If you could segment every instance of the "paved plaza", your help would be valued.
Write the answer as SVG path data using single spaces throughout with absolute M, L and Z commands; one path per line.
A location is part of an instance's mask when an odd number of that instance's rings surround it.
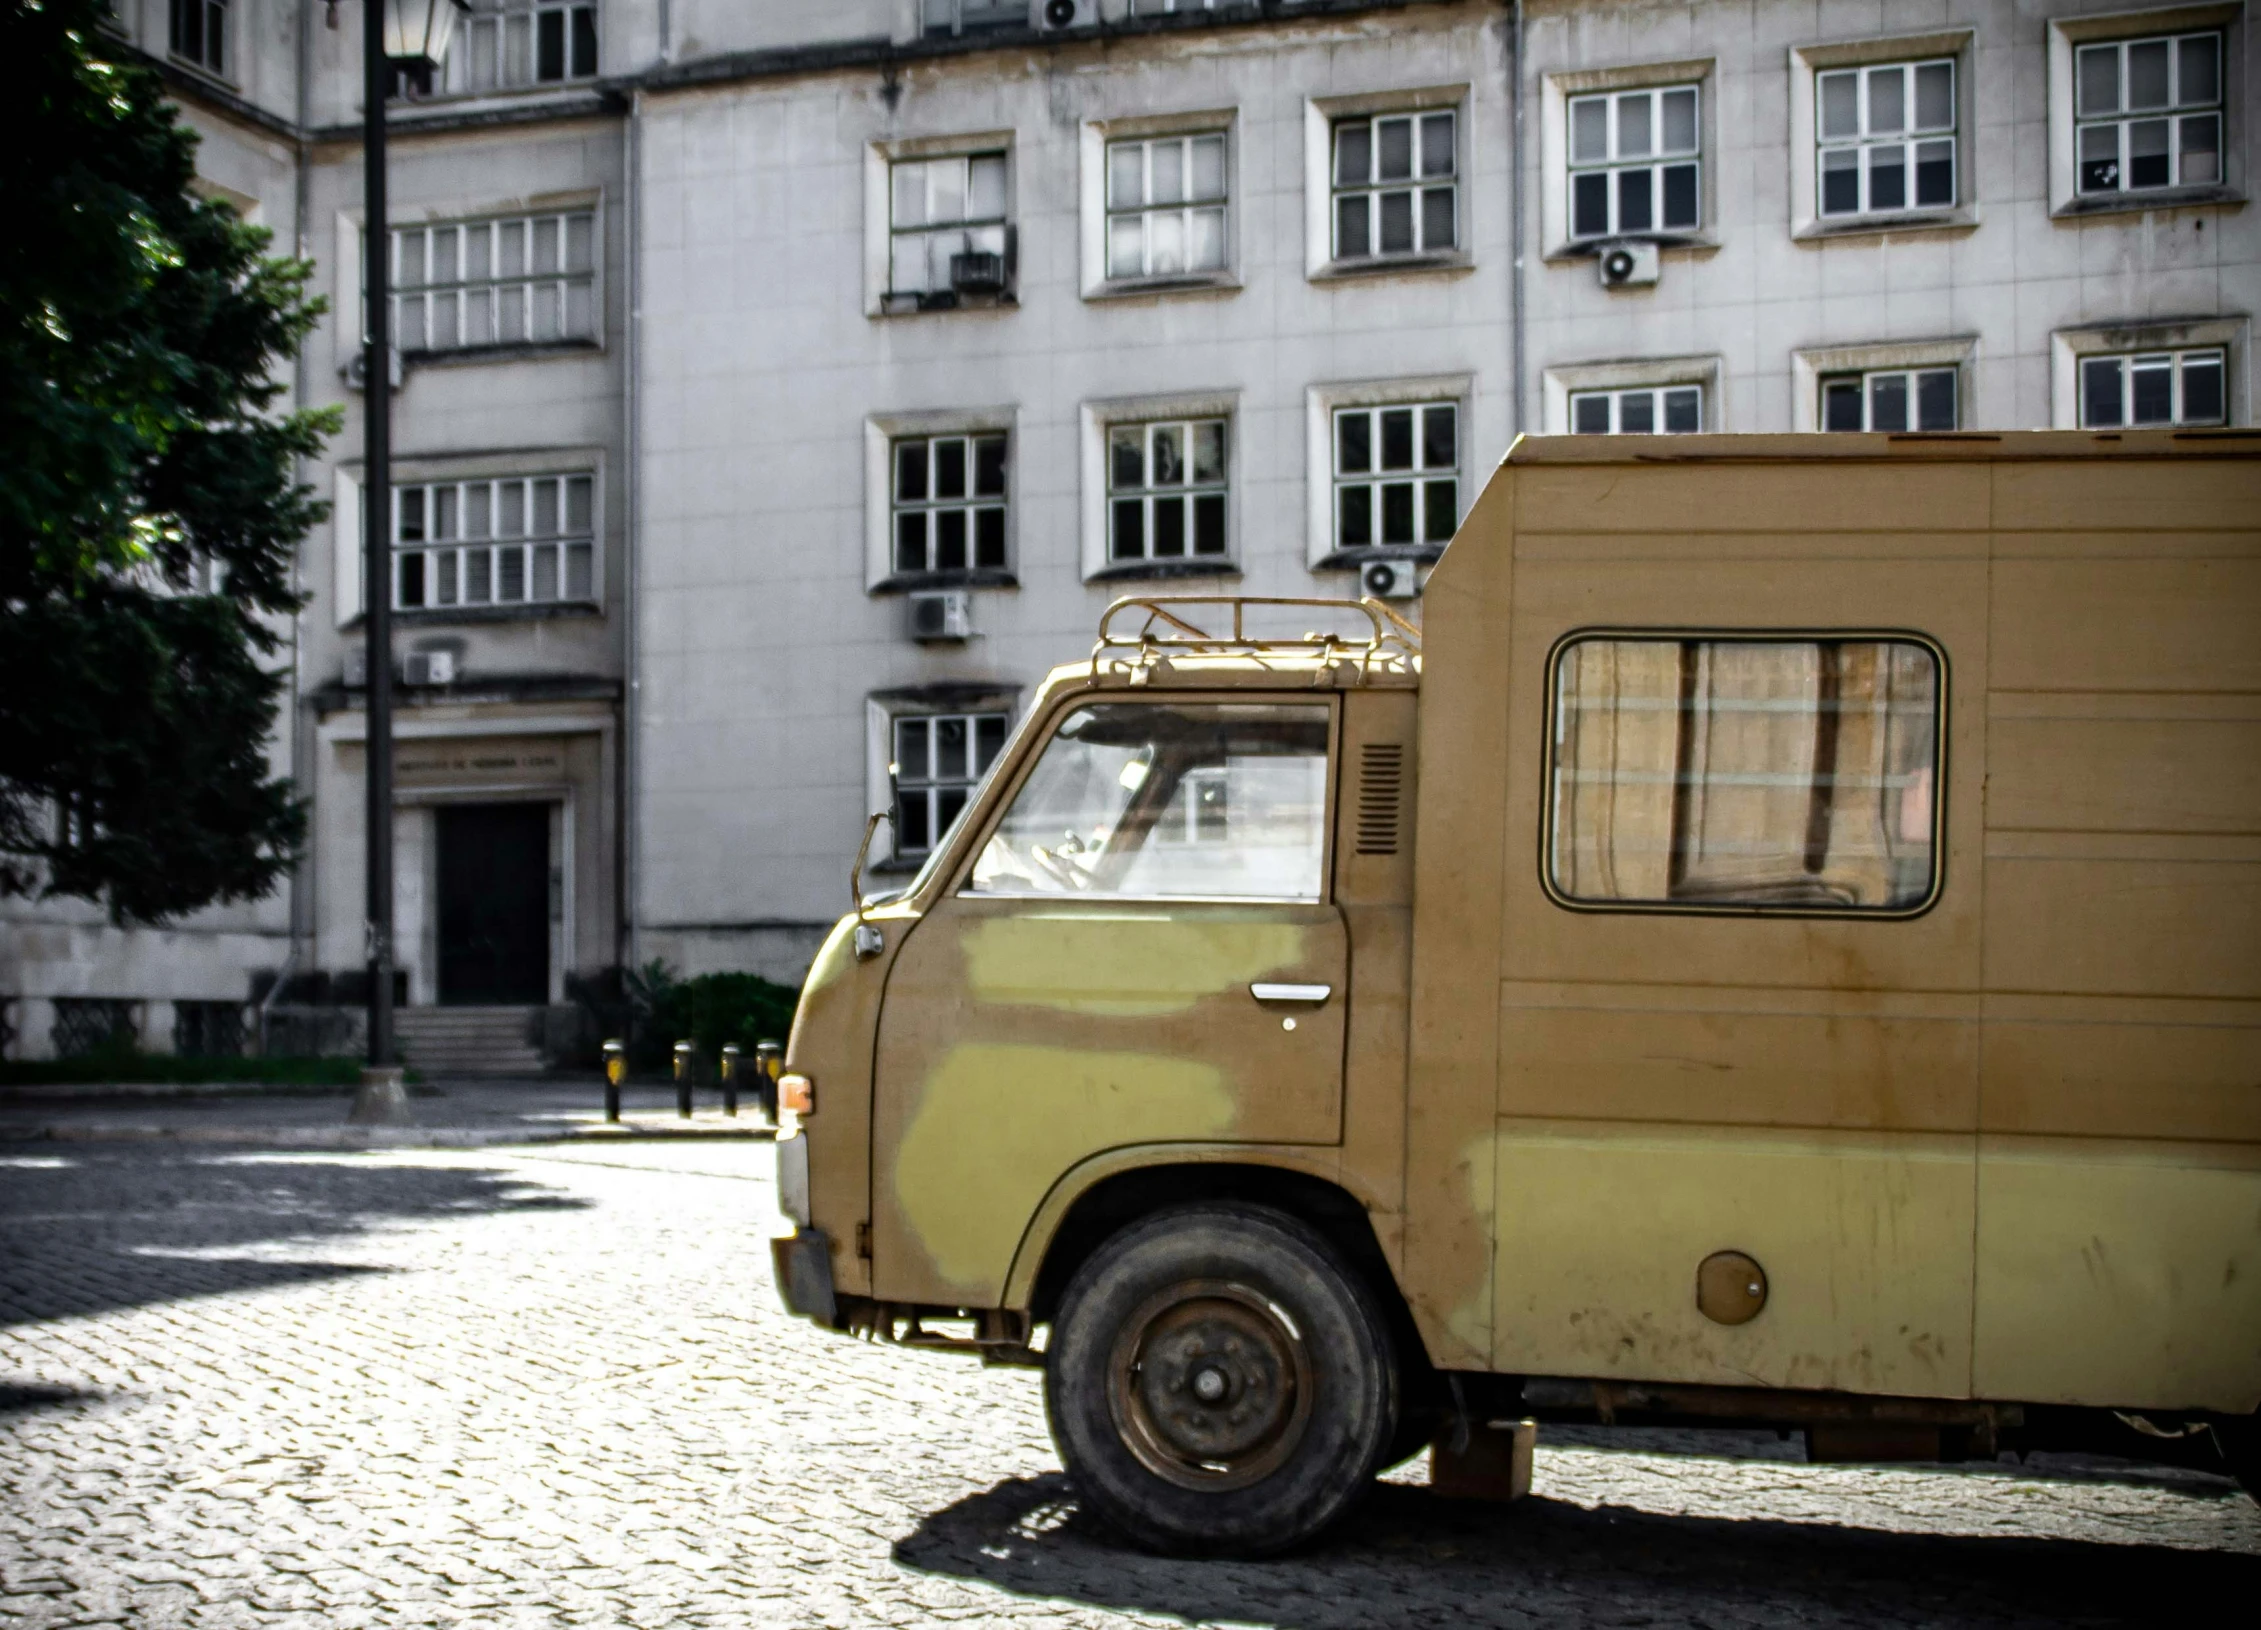
M 773 1152 L 760 1141 L 364 1152 L 254 1150 L 172 1141 L 66 1143 L 0 1142 L 0 1622 L 12 1626 L 868 1625 L 955 1621 L 1090 1625 L 2035 1625 L 2241 1620 L 2261 1594 L 2261 1508 L 2220 1479 L 2115 1465 L 1967 1469 L 1810 1467 L 1768 1434 L 1673 1441 L 1543 1438 L 1534 1497 L 1509 1508 L 1434 1499 L 1418 1463 L 1395 1474 L 1345 1529 L 1308 1554 L 1264 1564 L 1177 1563 L 1124 1553 L 1077 1514 L 1045 1434 L 1036 1375 L 832 1339 L 784 1316 L 767 1277 Z

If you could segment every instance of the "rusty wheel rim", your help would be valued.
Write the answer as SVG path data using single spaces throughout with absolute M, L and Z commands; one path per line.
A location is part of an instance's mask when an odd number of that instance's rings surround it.
M 1108 1370 L 1108 1404 L 1120 1439 L 1149 1471 L 1181 1487 L 1204 1491 L 1244 1488 L 1271 1474 L 1292 1455 L 1309 1425 L 1313 1377 L 1303 1334 L 1284 1309 L 1258 1291 L 1232 1281 L 1202 1280 L 1171 1286 L 1140 1305 L 1114 1343 Z

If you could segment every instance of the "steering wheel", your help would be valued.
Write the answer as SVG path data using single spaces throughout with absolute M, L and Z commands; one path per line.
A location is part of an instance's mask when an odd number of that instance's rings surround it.
M 1040 870 L 1071 891 L 1087 890 L 1093 885 L 1090 875 L 1074 865 L 1053 850 L 1040 845 L 1032 845 L 1029 851 L 1030 857 Z

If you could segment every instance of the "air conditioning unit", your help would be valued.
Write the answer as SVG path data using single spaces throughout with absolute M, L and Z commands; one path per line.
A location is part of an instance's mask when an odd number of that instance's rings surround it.
M 953 290 L 962 294 L 1002 294 L 1006 288 L 1005 256 L 996 252 L 968 251 L 950 256 L 950 282 Z
M 1049 32 L 1096 26 L 1098 22 L 1098 0 L 1032 0 L 1031 11 L 1032 27 Z
M 363 392 L 366 388 L 366 347 L 355 350 L 340 371 L 348 389 Z M 391 389 L 396 393 L 403 387 L 404 369 L 401 353 L 397 347 L 388 347 L 388 376 Z
M 963 590 L 942 590 L 908 595 L 908 615 L 910 638 L 923 643 L 961 642 L 971 638 L 970 594 Z
M 1597 257 L 1597 273 L 1602 286 L 1609 288 L 1655 285 L 1659 281 L 1660 259 L 1657 245 L 1653 241 L 1634 240 L 1603 245 Z
M 1362 594 L 1382 599 L 1404 599 L 1416 597 L 1420 591 L 1418 562 L 1408 559 L 1378 559 L 1367 563 L 1359 569 Z
M 457 674 L 455 652 L 447 650 L 408 653 L 402 661 L 402 680 L 408 686 L 444 686 L 454 683 Z

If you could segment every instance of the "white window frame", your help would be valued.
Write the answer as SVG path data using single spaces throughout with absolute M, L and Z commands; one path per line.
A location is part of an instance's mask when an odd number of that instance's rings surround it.
M 2227 4 L 2191 5 L 2097 16 L 2052 19 L 2048 25 L 2048 167 L 2050 208 L 2055 217 L 2155 210 L 2190 204 L 2232 204 L 2244 201 L 2247 186 L 2246 153 L 2252 92 L 2246 70 L 2245 6 L 2240 1 Z M 2135 41 L 2217 30 L 2222 34 L 2222 175 L 2218 183 L 2083 194 L 2078 187 L 2077 52 L 2082 45 Z
M 890 856 L 923 861 L 954 826 L 989 768 L 1001 757 L 1012 727 L 1011 711 L 997 706 L 965 710 L 938 707 L 891 710 L 888 719 L 890 761 L 897 769 L 896 783 L 906 815 L 915 802 L 923 807 L 927 843 L 914 847 L 902 841 L 911 823 L 906 818 L 903 830 L 891 833 Z M 944 778 L 935 767 L 936 727 L 950 723 L 961 725 L 965 735 L 965 774 Z M 927 768 L 923 775 L 916 773 L 905 754 L 905 726 L 915 726 L 926 734 Z M 942 820 L 942 806 L 948 793 L 958 793 L 958 806 L 948 821 Z M 982 736 L 994 736 L 986 763 L 982 761 Z
M 1542 373 L 1541 423 L 1545 434 L 1573 434 L 1572 399 L 1591 392 L 1616 392 L 1635 389 L 1663 390 L 1695 385 L 1702 393 L 1700 432 L 1711 433 L 1727 429 L 1731 423 L 1725 412 L 1723 363 L 1718 354 L 1680 357 L 1612 360 L 1552 366 Z
M 390 332 L 396 348 L 422 362 L 552 347 L 601 347 L 604 342 L 601 273 L 604 251 L 601 211 L 593 201 L 561 208 L 481 214 L 472 218 L 400 220 L 391 227 L 389 272 Z M 457 341 L 444 347 L 403 345 L 405 307 L 413 301 L 422 303 L 420 330 L 429 339 L 442 301 L 452 303 Z M 487 302 L 489 334 L 498 334 L 515 295 L 522 335 L 469 343 L 462 341 L 475 300 Z M 532 269 L 535 247 L 546 227 L 556 236 L 558 270 L 539 272 Z M 463 274 L 475 234 L 486 236 L 487 275 L 476 280 Z M 583 271 L 569 269 L 575 224 L 586 222 L 590 264 Z M 559 333 L 544 337 L 533 332 L 544 294 L 555 301 Z M 455 276 L 431 281 L 441 262 L 439 233 L 452 234 Z M 568 333 L 575 290 L 586 290 L 587 333 Z M 518 236 L 522 270 L 508 275 L 499 269 L 506 242 Z
M 1210 111 L 1086 122 L 1079 132 L 1079 209 L 1080 291 L 1085 300 L 1226 291 L 1240 288 L 1240 242 L 1241 180 L 1237 121 L 1233 110 Z M 1221 268 L 1117 277 L 1108 270 L 1108 222 L 1116 213 L 1109 200 L 1109 149 L 1118 142 L 1188 139 L 1218 135 L 1224 141 L 1224 262 Z
M 602 612 L 607 604 L 611 522 L 606 449 L 593 446 L 570 446 L 536 451 L 439 458 L 401 458 L 393 465 L 394 512 L 397 517 L 400 489 L 436 484 L 570 476 L 593 476 L 591 594 L 587 599 L 506 602 L 442 607 L 432 604 L 397 614 L 432 621 L 501 621 Z M 334 625 L 342 628 L 359 621 L 365 609 L 365 489 L 360 461 L 342 461 L 333 471 L 331 599 Z
M 1973 227 L 1979 220 L 1977 152 L 1982 133 L 1976 102 L 1976 32 L 1965 29 L 1795 47 L 1791 51 L 1791 209 L 1793 238 L 1806 238 Z M 1825 73 L 1942 60 L 1953 63 L 1956 199 L 1951 207 L 1910 205 L 1904 209 L 1825 216 L 1820 213 L 1821 138 L 1818 78 Z
M 2138 355 L 2213 350 L 2225 352 L 2225 426 L 2252 425 L 2252 318 L 2243 316 L 2175 321 L 2092 325 L 2056 331 L 2051 337 L 2051 424 L 2058 429 L 2081 429 L 2080 363 L 2100 355 Z
M 1305 193 L 1306 277 L 1311 280 L 1468 271 L 1474 266 L 1478 218 L 1472 174 L 1473 156 L 1479 149 L 1473 125 L 1473 102 L 1468 84 L 1305 100 Z M 1448 111 L 1454 113 L 1456 244 L 1452 249 L 1341 258 L 1335 254 L 1335 126 L 1345 121 Z
M 1951 366 L 1957 370 L 1956 429 L 1974 429 L 1980 422 L 1974 410 L 1977 336 L 1958 337 L 1806 349 L 1793 352 L 1793 430 L 1817 433 L 1821 427 L 1821 392 L 1823 379 L 1842 375 L 1924 371 Z
M 603 12 L 600 0 L 471 0 L 472 14 L 461 19 L 446 59 L 435 78 L 437 95 L 464 98 L 550 91 L 594 82 L 604 69 Z M 540 75 L 540 38 L 546 16 L 558 16 L 563 73 L 550 77 Z M 576 13 L 589 15 L 592 58 L 583 71 L 575 71 Z M 493 68 L 491 80 L 480 84 L 477 71 L 482 53 Z M 515 65 L 505 59 L 514 53 L 519 58 Z
M 425 481 L 395 481 L 391 488 L 393 610 L 447 616 L 601 605 L 598 546 L 599 520 L 594 469 Z M 588 585 L 585 593 L 569 592 L 572 550 L 588 550 Z M 571 494 L 577 483 L 586 483 L 587 527 L 570 526 Z M 522 515 L 519 530 L 505 536 L 499 518 L 512 488 Z M 490 510 L 484 535 L 471 535 L 468 520 L 476 492 Z M 555 526 L 538 531 L 532 518 L 545 494 L 555 506 Z M 412 605 L 405 596 L 411 556 L 418 560 L 418 599 Z M 445 538 L 436 535 L 443 506 L 456 510 L 455 530 Z M 537 588 L 547 550 L 550 594 L 538 595 Z M 413 515 L 421 537 L 412 540 L 404 536 Z M 520 593 L 504 593 L 514 567 Z M 483 584 L 484 597 L 472 598 L 472 581 Z
M 1674 249 L 1707 249 L 1717 247 L 1718 98 L 1716 60 L 1708 57 L 1543 75 L 1540 108 L 1540 202 L 1542 255 L 1552 262 L 1592 257 L 1610 237 L 1575 237 L 1572 232 L 1570 102 L 1590 94 L 1666 89 L 1689 85 L 1697 88 L 1698 223 L 1693 231 L 1654 229 L 1631 236 L 1657 240 Z
M 1571 241 L 1583 245 L 1634 239 L 1670 241 L 1700 230 L 1703 210 L 1702 85 L 1689 83 L 1584 92 L 1567 98 L 1566 117 L 1570 142 L 1567 183 Z M 1664 219 L 1669 186 L 1666 173 L 1693 170 L 1695 220 L 1676 223 Z M 1592 176 L 1602 178 L 1606 225 L 1598 231 L 1582 230 L 1578 220 L 1581 183 Z M 1667 102 L 1686 105 L 1694 146 L 1663 150 Z M 1621 218 L 1624 176 L 1644 175 L 1648 221 L 1635 225 Z M 1601 110 L 1605 152 L 1599 156 L 1580 156 L 1577 135 L 1588 109 Z M 1627 155 L 1618 151 L 1628 108 L 1640 106 L 1647 133 L 1642 152 Z
M 1874 369 L 1821 374 L 1817 378 L 1817 418 L 1824 431 L 1843 433 L 1943 434 L 1961 430 L 1961 378 L 1955 365 L 1936 365 L 1927 367 Z M 1924 425 L 1921 421 L 1924 389 L 1943 375 L 1949 382 L 1948 399 L 1952 407 L 1952 423 Z M 1896 425 L 1874 423 L 1879 393 L 1884 387 L 1897 385 L 1910 422 Z M 1831 396 L 1842 396 L 1849 383 L 1863 422 L 1856 427 L 1829 424 Z
M 876 692 L 865 699 L 865 809 L 884 810 L 890 805 L 889 765 L 895 761 L 895 723 L 913 718 L 1003 716 L 1004 744 L 1008 746 L 1021 721 L 1018 687 L 1010 682 L 977 680 Z M 910 872 L 923 865 L 930 851 L 902 852 L 891 823 L 883 822 L 874 834 L 869 864 L 878 871 Z M 967 784 L 969 793 L 979 784 L 978 777 Z
M 889 438 L 889 492 L 892 572 L 897 577 L 965 581 L 1009 569 L 1011 440 L 1009 428 L 902 431 Z M 941 519 L 951 514 L 961 518 L 963 559 L 954 566 L 941 562 Z M 962 490 L 956 495 L 938 495 L 938 471 L 944 449 L 955 446 L 961 461 Z M 979 491 L 984 443 L 998 447 L 1000 487 L 993 494 Z M 925 461 L 924 492 L 915 498 L 904 495 L 904 473 L 915 448 Z M 903 520 L 913 515 L 920 517 L 920 559 L 913 565 L 903 559 Z M 980 560 L 983 517 L 995 515 L 995 561 Z
M 1374 558 L 1404 558 L 1431 562 L 1441 553 L 1442 545 L 1360 546 L 1345 550 L 1336 547 L 1336 418 L 1343 409 L 1376 409 L 1450 403 L 1457 407 L 1456 523 L 1466 515 L 1477 494 L 1471 452 L 1475 444 L 1470 420 L 1474 407 L 1474 376 L 1465 373 L 1315 385 L 1306 390 L 1306 565 L 1315 570 L 1350 568 Z
M 1010 309 L 1016 300 L 1018 154 L 1015 134 L 1007 129 L 871 143 L 865 155 L 865 312 L 870 317 L 942 316 L 951 311 L 985 312 L 1000 307 Z M 1005 291 L 1000 297 L 968 303 L 923 306 L 913 299 L 890 300 L 894 250 L 893 173 L 895 164 L 955 158 L 968 159 L 996 152 L 1004 155 L 1004 211 L 1001 221 L 972 223 L 977 226 L 1001 225 L 1005 259 Z
M 867 592 L 886 592 L 930 586 L 1012 586 L 1016 581 L 1021 449 L 1016 410 L 1011 405 L 870 415 L 866 420 L 864 441 L 866 554 L 865 581 Z M 895 570 L 895 446 L 908 438 L 972 437 L 999 432 L 1006 436 L 1005 567 L 905 573 Z
M 1236 390 L 1088 401 L 1081 408 L 1082 476 L 1082 566 L 1085 581 L 1237 574 L 1242 568 L 1243 423 Z M 1226 546 L 1223 555 L 1193 555 L 1190 517 L 1187 555 L 1156 558 L 1150 551 L 1137 561 L 1113 559 L 1110 551 L 1112 490 L 1108 462 L 1110 432 L 1116 427 L 1132 424 L 1188 423 L 1216 419 L 1225 420 L 1225 504 Z
M 231 66 L 235 58 L 235 37 L 242 18 L 233 0 L 169 0 L 167 7 L 167 53 L 171 61 L 183 64 L 211 78 L 232 82 Z M 190 54 L 175 42 L 175 17 L 182 9 L 193 9 L 199 14 L 203 48 L 199 54 Z M 210 21 L 215 12 L 224 20 L 219 43 L 215 49 L 209 41 Z
M 1704 424 L 1703 386 L 1691 383 L 1687 384 L 1596 387 L 1570 392 L 1568 404 L 1572 433 L 1604 435 L 1647 434 L 1701 434 Z M 1684 406 L 1686 398 L 1694 398 L 1694 423 L 1676 429 L 1668 422 L 1675 408 Z M 1583 423 L 1588 405 L 1598 405 L 1605 423 L 1600 429 L 1589 430 Z M 1636 404 L 1645 412 L 1645 423 L 1627 424 Z

